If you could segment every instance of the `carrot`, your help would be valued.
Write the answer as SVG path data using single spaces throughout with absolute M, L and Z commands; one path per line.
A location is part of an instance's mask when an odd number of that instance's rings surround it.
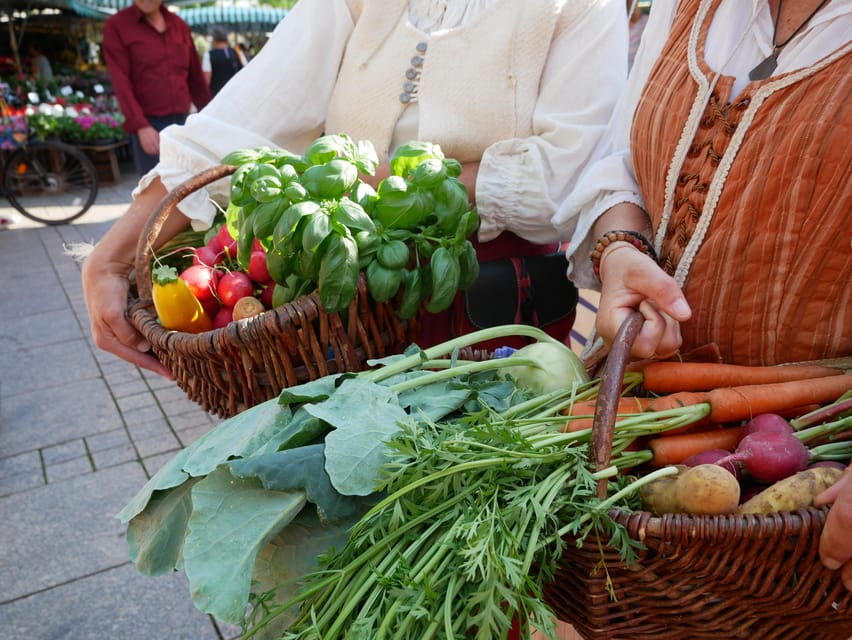
M 781 413 L 810 404 L 821 404 L 833 401 L 852 388 L 852 374 L 843 374 L 805 380 L 797 380 L 766 384 L 758 384 L 716 388 L 706 392 L 680 392 L 656 398 L 646 407 L 646 411 L 656 411 L 707 402 L 711 408 L 708 418 L 714 423 L 723 423 L 747 420 L 764 413 Z
M 563 430 L 564 431 L 574 432 L 592 427 L 597 400 L 576 401 L 565 415 L 570 416 Z M 632 414 L 641 413 L 652 399 L 648 398 L 628 396 L 623 396 L 619 398 L 616 414 L 620 416 L 626 414 Z
M 708 401 L 708 392 L 680 391 L 655 398 L 646 406 L 646 411 L 653 412 L 685 407 L 703 403 Z
M 808 404 L 821 404 L 833 401 L 852 388 L 852 373 L 804 380 L 800 380 L 761 385 L 748 385 L 714 389 L 708 392 L 708 400 L 711 406 L 710 418 L 715 422 L 729 422 L 749 419 L 754 416 L 764 413 L 776 413 Z
M 680 391 L 698 391 L 745 385 L 766 384 L 842 375 L 841 369 L 818 365 L 747 366 L 728 364 L 666 361 L 648 363 L 642 367 L 643 383 L 645 389 L 654 393 L 670 393 Z
M 657 467 L 680 464 L 692 455 L 713 449 L 723 449 L 727 451 L 733 451 L 744 435 L 744 429 L 740 427 L 726 427 L 703 431 L 661 436 L 649 440 L 648 445 L 654 455 L 650 465 Z

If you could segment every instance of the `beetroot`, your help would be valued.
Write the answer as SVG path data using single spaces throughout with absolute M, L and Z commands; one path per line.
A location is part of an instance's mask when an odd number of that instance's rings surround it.
M 722 449 L 710 449 L 694 454 L 683 461 L 683 464 L 690 467 L 694 467 L 703 464 L 717 464 L 723 459 L 730 455 L 729 451 Z M 732 474 L 735 478 L 739 479 L 741 475 L 740 465 L 735 462 L 725 462 L 720 465 Z
M 732 462 L 739 462 L 753 478 L 761 482 L 772 483 L 808 468 L 809 450 L 795 435 L 773 432 L 757 432 L 746 436 L 741 440 L 734 453 L 716 462 L 716 464 Z
M 748 435 L 759 432 L 769 432 L 789 434 L 794 434 L 794 429 L 784 417 L 771 413 L 766 413 L 756 416 L 746 423 L 744 427 L 744 435 Z

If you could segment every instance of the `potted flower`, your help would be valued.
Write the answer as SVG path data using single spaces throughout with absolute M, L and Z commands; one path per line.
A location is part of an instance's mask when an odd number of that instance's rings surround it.
M 82 130 L 82 139 L 84 143 L 99 145 L 111 144 L 123 139 L 125 134 L 122 126 L 124 118 L 120 114 L 104 113 L 97 114 L 89 114 L 78 116 L 75 120 Z

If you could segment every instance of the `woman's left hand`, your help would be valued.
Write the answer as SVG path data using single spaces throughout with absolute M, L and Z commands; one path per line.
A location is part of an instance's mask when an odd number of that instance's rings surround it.
M 824 565 L 828 568 L 834 570 L 840 570 L 842 579 L 848 591 L 852 591 L 852 464 L 845 471 L 842 477 L 831 487 L 816 497 L 814 502 L 815 506 L 832 505 L 827 517 L 820 539 L 819 554 Z
M 680 323 L 690 317 L 691 311 L 680 288 L 672 277 L 665 273 L 653 259 L 626 243 L 616 243 L 606 249 L 600 263 L 601 293 L 596 321 L 596 330 L 606 343 L 611 342 L 621 324 L 633 310 L 638 309 L 644 318 L 643 325 L 633 344 L 632 354 L 639 359 L 654 357 L 664 358 L 676 352 L 681 344 Z

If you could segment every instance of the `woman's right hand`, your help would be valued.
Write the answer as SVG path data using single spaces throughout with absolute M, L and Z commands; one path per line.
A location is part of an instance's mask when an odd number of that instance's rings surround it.
M 151 214 L 168 192 L 157 178 L 137 197 L 123 216 L 118 219 L 85 259 L 82 268 L 83 293 L 88 312 L 92 337 L 96 346 L 140 367 L 170 378 L 172 374 L 150 351 L 150 346 L 143 335 L 129 322 L 126 313 L 130 283 L 129 276 L 135 261 L 137 243 Z M 175 211 L 164 223 L 159 237 L 166 240 L 188 226 L 190 220 Z
M 85 260 L 82 270 L 83 291 L 89 315 L 92 338 L 97 347 L 113 354 L 126 361 L 164 376 L 171 378 L 171 373 L 157 358 L 149 353 L 150 346 L 144 336 L 129 322 L 125 313 L 128 299 L 130 265 L 101 255 L 109 247 L 101 242 Z
M 606 248 L 600 262 L 601 293 L 596 320 L 596 330 L 606 344 L 611 344 L 620 326 L 631 312 L 638 309 L 644 317 L 644 323 L 633 344 L 632 355 L 638 359 L 653 358 L 665 359 L 676 353 L 681 345 L 680 322 L 690 319 L 691 310 L 680 288 L 674 279 L 663 271 L 653 259 L 626 242 L 615 242 Z

